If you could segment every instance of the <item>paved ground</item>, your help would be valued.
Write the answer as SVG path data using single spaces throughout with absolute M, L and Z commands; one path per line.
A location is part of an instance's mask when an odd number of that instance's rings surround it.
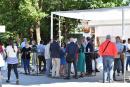
M 60 86 L 65 87 L 63 86 L 67 87 L 71 85 L 71 87 L 78 87 L 82 85 L 85 86 L 86 84 L 95 83 L 97 84 L 102 83 L 102 72 L 96 74 L 96 76 L 84 77 L 85 78 L 73 79 L 69 80 L 59 79 L 55 79 L 49 78 L 44 75 L 40 76 L 31 76 L 22 74 L 18 74 L 20 75 L 20 85 L 15 85 L 15 77 L 13 72 L 12 71 L 11 82 L 10 84 L 6 84 L 5 82 L 7 78 L 6 73 L 6 71 L 1 72 L 3 73 L 3 87 L 62 87 Z M 123 81 L 121 81 L 120 80 L 122 80 L 123 77 L 122 76 L 118 76 L 117 78 L 119 81 L 113 82 L 116 83 L 123 83 Z

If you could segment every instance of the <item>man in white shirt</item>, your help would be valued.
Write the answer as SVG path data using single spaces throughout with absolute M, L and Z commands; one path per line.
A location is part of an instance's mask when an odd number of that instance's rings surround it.
M 22 48 L 26 46 L 27 38 L 24 38 L 24 40 L 21 44 L 21 48 Z
M 45 47 L 45 51 L 44 54 L 46 61 L 46 75 L 49 76 L 50 75 L 50 71 L 52 63 L 52 61 L 50 55 L 50 43 L 49 41 Z

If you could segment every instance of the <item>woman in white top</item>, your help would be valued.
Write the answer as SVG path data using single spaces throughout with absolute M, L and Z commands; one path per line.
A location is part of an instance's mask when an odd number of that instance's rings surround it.
M 18 63 L 17 54 L 17 50 L 18 52 L 17 46 L 14 46 L 14 44 L 12 40 L 11 41 L 10 39 L 9 44 L 6 48 L 7 57 L 8 71 L 8 80 L 5 82 L 9 83 L 10 81 L 11 70 L 13 67 L 15 75 L 17 80 L 16 79 L 16 84 L 19 84 L 19 78 L 17 68 Z

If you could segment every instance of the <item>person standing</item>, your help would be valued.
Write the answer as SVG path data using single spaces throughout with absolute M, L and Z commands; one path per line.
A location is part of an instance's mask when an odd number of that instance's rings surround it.
M 21 51 L 23 47 L 25 47 L 26 46 L 27 38 L 24 38 L 22 44 L 21 42 L 20 51 Z M 24 58 L 21 58 L 21 66 L 24 67 L 23 60 L 22 59 Z M 22 57 L 22 56 L 21 55 L 21 57 Z
M 70 43 L 69 44 L 68 43 L 66 48 L 66 61 L 67 61 L 68 67 L 67 69 L 69 70 L 67 71 L 67 77 L 65 79 L 70 79 L 70 73 L 71 73 L 71 63 L 73 63 L 73 66 L 74 66 L 75 76 L 74 77 L 75 77 L 75 79 L 78 79 L 78 77 L 77 77 L 77 59 L 76 59 L 76 55 L 78 51 L 78 45 L 76 43 L 74 43 L 74 39 L 73 38 L 70 38 Z M 68 57 L 68 59 L 70 59 L 70 60 L 67 60 L 67 57 Z M 69 61 L 72 60 L 72 61 Z
M 19 77 L 17 69 L 18 61 L 17 57 L 17 53 L 18 49 L 17 51 L 17 46 L 14 46 L 14 44 L 13 40 L 9 40 L 9 45 L 6 47 L 7 57 L 8 71 L 8 80 L 5 81 L 8 83 L 10 83 L 10 80 L 11 70 L 13 67 L 15 75 L 17 80 L 16 79 L 16 84 L 19 84 Z
M 123 67 L 122 68 L 121 59 L 121 55 L 123 52 L 123 47 L 124 49 L 122 42 L 121 44 L 121 40 L 119 36 L 117 36 L 116 39 L 116 45 L 118 53 L 117 57 L 114 59 L 114 72 L 113 77 L 116 81 L 115 73 L 117 69 L 118 77 L 119 75 L 119 74 Z
M 85 53 L 86 57 L 85 59 L 86 65 L 86 75 L 91 75 L 93 70 L 92 69 L 92 58 L 93 60 L 92 56 L 93 58 L 94 49 L 93 44 L 90 37 L 87 37 L 87 41 L 86 50 L 86 55 Z
M 66 62 L 65 55 L 66 49 L 66 45 L 67 44 L 63 43 L 61 45 L 61 60 L 60 73 L 61 76 L 65 76 L 66 72 L 65 74 L 65 68 L 66 70 L 65 66 L 66 68 Z
M 40 43 L 37 47 L 38 54 L 39 64 L 39 72 L 46 71 L 46 61 L 44 56 L 45 48 L 43 41 L 40 41 Z M 44 64 L 43 71 L 41 68 L 42 61 Z
M 32 43 L 32 48 L 31 46 L 32 51 L 31 49 L 32 53 L 32 64 L 33 68 L 32 71 L 36 71 L 38 75 L 38 70 L 37 63 L 38 65 L 37 58 L 37 46 L 35 40 L 33 40 Z
M 52 60 L 50 56 L 50 40 L 45 47 L 45 51 L 44 55 L 46 60 L 46 75 L 49 76 L 50 74 L 51 67 L 52 63 Z
M 23 61 L 25 74 L 31 74 L 30 73 L 30 63 L 31 55 L 30 57 L 31 49 L 31 48 L 27 42 L 26 41 L 26 46 L 22 48 L 21 52 L 22 54 L 22 59 Z M 28 69 L 28 73 L 27 72 Z
M 127 53 L 126 54 L 127 59 L 126 64 L 126 71 L 128 71 L 128 64 L 130 67 L 130 38 L 128 38 L 128 44 L 126 46 Z
M 79 56 L 77 64 L 77 69 L 80 73 L 80 77 L 84 77 L 85 73 L 85 55 L 84 51 L 83 40 L 81 40 L 81 43 L 79 49 Z
M 59 78 L 60 76 L 59 72 L 60 70 L 60 47 L 58 41 L 56 39 L 54 40 L 53 41 L 50 45 L 50 53 L 52 60 L 52 78 Z
M 5 54 L 4 47 L 1 41 L 0 42 L 0 87 L 2 87 L 2 80 L 1 67 L 3 67 L 5 65 L 4 56 Z
M 113 82 L 113 74 L 114 62 L 114 58 L 118 57 L 117 56 L 117 49 L 115 43 L 114 44 L 111 40 L 111 36 L 109 35 L 106 36 L 106 41 L 102 43 L 99 47 L 99 54 L 103 59 L 103 83 L 105 83 L 109 81 L 110 82 L 108 83 Z
M 126 56 L 126 40 L 122 40 L 123 50 L 122 55 L 121 53 L 121 58 L 122 70 L 122 74 L 124 74 L 124 67 Z
M 24 38 L 23 42 L 21 44 L 21 48 L 25 47 L 26 46 L 27 38 Z

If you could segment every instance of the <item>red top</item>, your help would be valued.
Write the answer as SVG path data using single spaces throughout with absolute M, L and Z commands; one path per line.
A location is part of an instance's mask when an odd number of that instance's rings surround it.
M 117 48 L 116 46 L 115 43 L 112 42 L 110 40 L 107 40 L 100 45 L 99 47 L 99 54 L 100 56 L 113 56 L 115 59 L 117 55 Z M 106 50 L 104 51 L 105 48 L 107 46 Z M 109 41 L 110 41 L 110 43 L 108 44 Z M 107 46 L 107 44 L 109 45 Z M 103 52 L 104 51 L 104 52 Z

